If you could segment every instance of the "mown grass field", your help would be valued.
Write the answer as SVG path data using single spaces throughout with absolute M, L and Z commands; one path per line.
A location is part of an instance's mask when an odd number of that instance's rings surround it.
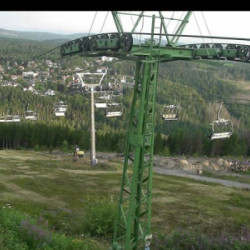
M 118 159 L 99 160 L 100 164 L 94 167 L 90 167 L 88 158 L 78 159 L 77 163 L 72 161 L 72 156 L 68 154 L 49 154 L 41 152 L 29 151 L 1 150 L 0 155 L 0 209 L 9 209 L 21 212 L 35 218 L 41 217 L 48 221 L 48 227 L 56 232 L 75 237 L 79 240 L 89 238 L 93 239 L 96 249 L 108 249 L 111 242 L 110 238 L 100 237 L 95 238 L 88 234 L 83 224 L 90 209 L 98 209 L 96 201 L 104 198 L 116 205 L 119 196 L 120 184 L 122 172 L 122 161 Z M 227 187 L 216 184 L 191 180 L 186 178 L 154 174 L 153 179 L 152 222 L 152 229 L 153 235 L 166 235 L 178 230 L 192 232 L 203 233 L 209 237 L 224 237 L 224 235 L 241 238 L 243 230 L 250 232 L 250 191 Z M 152 245 L 153 249 L 157 249 L 157 246 Z

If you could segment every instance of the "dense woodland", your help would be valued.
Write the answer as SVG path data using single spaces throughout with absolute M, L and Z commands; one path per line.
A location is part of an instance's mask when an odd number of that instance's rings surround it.
M 250 155 L 250 103 L 246 100 L 250 100 L 250 64 L 222 61 L 212 61 L 198 60 L 196 61 L 178 61 L 161 64 L 159 71 L 156 110 L 155 143 L 155 153 L 166 155 L 198 155 L 217 156 L 222 155 L 241 156 L 245 157 Z M 69 150 L 76 144 L 86 151 L 90 149 L 90 138 L 89 93 L 73 91 L 60 79 L 68 68 L 81 67 L 83 59 L 93 62 L 93 58 L 82 58 L 78 56 L 61 59 L 57 50 L 36 59 L 36 63 L 45 58 L 61 63 L 62 67 L 54 72 L 55 79 L 50 79 L 50 88 L 57 90 L 57 96 L 41 96 L 28 92 L 24 92 L 21 87 L 0 87 L 0 114 L 7 113 L 18 113 L 22 116 L 27 106 L 40 114 L 37 122 L 22 122 L 14 124 L 8 124 L 0 123 L 0 148 L 24 148 L 48 150 L 60 149 Z M 96 110 L 96 123 L 97 151 L 110 151 L 122 153 L 126 139 L 126 133 L 133 94 L 133 88 L 122 86 L 123 95 L 121 100 L 124 113 L 122 117 L 109 119 L 105 117 L 105 113 L 101 110 Z M 0 65 L 4 68 L 3 79 L 7 79 L 12 74 L 19 74 L 18 65 L 58 45 L 54 42 L 41 42 L 1 38 L 0 43 Z M 211 132 L 210 122 L 216 118 L 218 107 L 221 101 L 224 102 L 221 114 L 224 118 L 233 120 L 235 134 L 229 139 L 214 141 L 210 141 L 207 137 Z M 133 76 L 135 72 L 135 62 L 127 61 L 116 61 L 112 63 L 106 63 L 110 75 L 128 75 Z M 175 101 L 180 107 L 180 121 L 168 122 L 162 120 L 161 115 L 163 104 L 173 104 Z M 54 117 L 54 104 L 59 100 L 63 100 L 69 105 L 65 117 Z

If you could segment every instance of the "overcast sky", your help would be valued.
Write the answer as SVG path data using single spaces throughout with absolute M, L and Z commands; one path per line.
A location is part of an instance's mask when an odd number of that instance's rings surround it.
M 104 32 L 114 32 L 116 31 L 111 12 L 109 12 L 106 18 L 107 11 L 26 11 L 0 11 L 0 28 L 21 31 L 32 31 L 49 32 L 61 34 L 88 33 L 95 15 L 96 13 L 96 18 L 91 30 L 91 32 L 97 33 Z M 250 38 L 250 30 L 249 26 L 250 22 L 250 11 L 194 11 L 186 28 L 184 34 L 205 35 L 222 36 L 239 37 Z M 129 25 L 131 26 L 135 21 L 137 17 L 126 16 L 122 15 L 121 19 L 124 26 Z M 170 12 L 164 12 L 166 17 L 172 17 L 179 18 L 186 13 L 182 11 Z M 150 27 L 145 18 L 144 23 L 140 24 L 139 29 L 141 28 Z M 169 29 L 169 33 L 171 33 L 171 24 L 166 21 Z M 176 26 L 173 20 L 171 21 L 173 28 Z M 106 20 L 104 27 L 103 25 L 105 18 Z

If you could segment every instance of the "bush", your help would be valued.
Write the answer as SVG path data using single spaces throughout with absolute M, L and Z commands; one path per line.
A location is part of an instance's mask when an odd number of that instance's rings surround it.
M 48 227 L 47 221 L 40 216 L 37 221 L 24 215 L 20 212 L 8 209 L 0 209 L 0 249 L 17 250 L 32 250 L 36 249 L 47 250 L 91 250 L 98 249 L 96 243 L 95 243 L 89 239 L 85 239 L 81 240 L 66 236 L 62 234 L 52 232 Z
M 44 246 L 48 245 L 51 241 L 51 233 L 45 228 L 41 225 L 37 225 L 28 218 L 29 219 L 22 219 L 20 225 L 20 236 L 23 241 L 30 247 L 28 248 L 35 249 L 41 248 Z
M 62 144 L 62 150 L 63 152 L 67 152 L 68 150 L 68 143 L 65 139 Z
M 91 236 L 104 238 L 109 239 L 111 238 L 114 232 L 114 224 L 116 216 L 117 209 L 117 205 L 114 201 L 113 203 L 112 197 L 101 197 L 94 200 L 88 200 L 88 205 L 84 215 L 82 227 L 83 233 L 88 234 Z

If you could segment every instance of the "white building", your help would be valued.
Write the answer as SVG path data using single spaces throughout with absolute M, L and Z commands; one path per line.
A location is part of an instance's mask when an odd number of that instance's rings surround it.
M 34 71 L 30 71 L 28 72 L 23 72 L 22 75 L 24 77 L 31 77 L 35 78 L 38 74 L 33 72 Z
M 49 90 L 46 90 L 45 95 L 51 96 L 55 96 L 55 91 L 51 89 L 47 89 Z
M 114 58 L 112 57 L 108 57 L 104 56 L 100 59 L 104 62 L 110 62 L 114 60 Z

